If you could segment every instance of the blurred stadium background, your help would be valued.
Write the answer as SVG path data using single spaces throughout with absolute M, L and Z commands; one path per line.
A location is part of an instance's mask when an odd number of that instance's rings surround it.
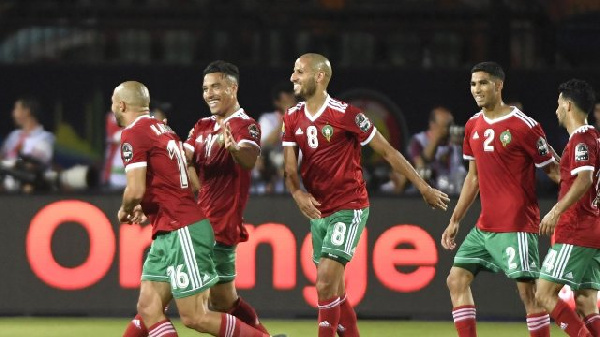
M 542 124 L 552 145 L 560 151 L 569 137 L 555 122 L 556 85 L 572 77 L 583 78 L 600 89 L 600 2 L 596 0 L 77 0 L 1 0 L 0 5 L 0 111 L 5 119 L 0 125 L 1 140 L 14 128 L 11 117 L 14 101 L 23 94 L 36 95 L 42 106 L 41 122 L 56 135 L 53 168 L 59 172 L 81 164 L 101 172 L 105 153 L 105 119 L 113 87 L 125 80 L 136 79 L 148 85 L 153 99 L 172 103 L 169 123 L 183 138 L 196 120 L 209 113 L 201 97 L 202 70 L 211 60 L 222 59 L 238 64 L 241 72 L 240 103 L 253 118 L 272 109 L 270 90 L 276 83 L 288 80 L 296 57 L 306 52 L 319 52 L 331 58 L 334 75 L 329 91 L 364 108 L 398 149 L 405 152 L 409 136 L 427 128 L 429 111 L 438 104 L 449 108 L 460 126 L 476 111 L 468 86 L 470 68 L 479 61 L 496 60 L 507 70 L 504 100 L 522 104 L 524 111 Z M 119 203 L 119 191 L 109 191 L 91 178 L 88 189 L 78 192 L 68 185 L 29 194 L 3 192 L 0 196 L 3 234 L 0 239 L 0 267 L 4 271 L 0 299 L 0 336 L 79 336 L 76 325 L 88 324 L 102 336 L 119 334 L 135 308 L 137 271 L 148 239 L 135 240 L 145 233 L 142 228 L 120 228 L 113 218 Z M 443 251 L 437 242 L 451 214 L 429 213 L 418 197 L 381 192 L 389 170 L 382 168 L 380 160 L 365 152 L 364 165 L 374 207 L 362 255 L 353 272 L 359 319 L 387 319 L 382 323 L 364 323 L 366 336 L 395 336 L 399 335 L 454 336 L 451 323 L 404 324 L 406 320 L 450 320 L 450 302 L 445 290 L 445 277 L 453 255 Z M 253 195 L 245 219 L 256 228 L 257 239 L 246 248 L 246 269 L 240 270 L 239 288 L 256 306 L 263 317 L 295 320 L 315 317 L 310 287 L 313 277 L 304 239 L 309 228 L 289 198 L 284 195 Z M 488 321 L 521 320 L 523 309 L 510 282 L 484 275 L 474 288 L 480 318 Z M 526 335 L 525 325 L 502 324 L 483 325 L 481 335 L 498 336 L 506 328 L 506 336 Z M 273 321 L 274 325 L 292 336 L 312 335 L 312 323 Z M 556 189 L 543 180 L 539 182 L 542 212 L 551 205 Z M 73 320 L 8 318 L 16 316 L 66 316 L 87 317 Z M 479 213 L 475 206 L 462 226 L 470 228 Z M 290 255 L 289 260 L 277 260 L 279 251 Z M 114 317 L 110 320 L 88 320 L 92 317 Z M 368 330 L 392 326 L 390 331 Z M 55 328 L 64 325 L 67 330 L 55 332 Z M 278 237 L 264 234 L 274 230 Z

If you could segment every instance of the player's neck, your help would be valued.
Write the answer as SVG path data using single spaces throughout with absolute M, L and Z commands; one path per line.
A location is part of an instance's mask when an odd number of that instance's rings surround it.
M 240 105 L 236 102 L 231 109 L 229 109 L 226 113 L 222 114 L 219 114 L 215 115 L 218 122 L 219 122 L 228 118 L 241 109 Z
M 306 100 L 306 106 L 305 111 L 306 109 L 307 113 L 313 116 L 318 112 L 325 102 L 329 94 L 325 91 L 317 91 L 313 96 Z
M 485 116 L 486 117 L 490 119 L 494 119 L 503 117 L 511 113 L 513 107 L 506 105 L 504 102 L 500 101 L 499 102 L 494 104 L 494 105 L 487 107 L 482 107 L 482 110 Z
M 572 135 L 576 130 L 585 125 L 587 125 L 585 119 L 577 118 L 570 118 L 565 122 L 565 127 L 570 135 Z

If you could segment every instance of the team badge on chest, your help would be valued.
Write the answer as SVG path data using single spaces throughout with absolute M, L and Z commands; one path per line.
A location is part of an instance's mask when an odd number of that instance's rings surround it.
M 219 133 L 217 137 L 217 143 L 220 147 L 221 146 L 224 144 L 224 137 L 223 133 Z
M 333 134 L 333 127 L 332 127 L 328 124 L 324 126 L 321 131 L 322 131 L 322 134 L 327 140 L 329 142 Z
M 503 146 L 507 146 L 512 140 L 512 136 L 509 130 L 504 130 L 500 135 L 500 140 Z

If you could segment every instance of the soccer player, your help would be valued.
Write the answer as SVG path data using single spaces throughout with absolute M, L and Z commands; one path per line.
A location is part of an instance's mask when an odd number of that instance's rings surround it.
M 555 235 L 555 243 L 549 251 L 542 265 L 536 295 L 538 302 L 545 307 L 557 324 L 570 336 L 600 336 L 600 316 L 598 315 L 597 294 L 600 287 L 600 219 L 598 187 L 598 174 L 600 167 L 600 148 L 599 143 L 600 133 L 594 127 L 587 124 L 587 116 L 593 109 L 595 100 L 594 89 L 585 81 L 574 79 L 560 85 L 556 114 L 559 124 L 567 130 L 570 136 L 569 141 L 564 150 L 560 164 L 561 181 L 558 201 L 542 220 L 540 226 L 540 234 Z M 578 311 L 584 318 L 584 322 L 579 318 L 576 312 L 557 296 L 564 284 L 569 285 L 574 292 Z
M 188 177 L 185 154 L 179 137 L 165 124 L 149 116 L 149 91 L 142 83 L 128 80 L 115 88 L 112 98 L 112 110 L 120 126 L 125 127 L 121 136 L 121 154 L 125 167 L 127 182 L 118 216 L 119 221 L 126 223 L 137 222 L 145 214 L 151 223 L 153 241 L 143 267 L 140 295 L 137 307 L 150 336 L 172 337 L 178 335 L 174 327 L 164 314 L 164 306 L 174 297 L 183 324 L 192 329 L 215 336 L 238 337 L 264 337 L 268 335 L 242 322 L 232 315 L 214 312 L 208 309 L 209 288 L 219 280 L 211 256 L 214 243 L 213 230 L 199 206 L 195 202 Z
M 284 117 L 284 134 L 282 138 L 284 149 L 285 182 L 300 210 L 310 220 L 313 246 L 313 260 L 317 265 L 316 287 L 318 295 L 318 337 L 334 336 L 337 332 L 340 336 L 349 337 L 359 336 L 355 313 L 345 295 L 344 272 L 345 266 L 352 258 L 369 214 L 369 202 L 360 164 L 360 147 L 368 144 L 392 165 L 393 170 L 407 176 L 418 189 L 431 207 L 446 210 L 449 199 L 446 194 L 430 187 L 406 160 L 375 128 L 371 121 L 356 107 L 330 97 L 327 90 L 333 72 L 328 59 L 318 54 L 305 54 L 297 59 L 290 79 L 294 86 L 295 95 L 304 100 L 287 111 Z M 301 189 L 298 174 L 298 159 L 299 149 L 302 153 L 300 172 L 306 191 Z
M 525 306 L 528 328 L 531 336 L 549 336 L 549 318 L 544 308 L 535 302 L 535 281 L 539 275 L 538 233 L 539 229 L 539 210 L 535 189 L 535 167 L 542 167 L 552 180 L 559 181 L 558 167 L 552 148 L 548 146 L 545 135 L 540 125 L 515 107 L 504 104 L 502 97 L 505 74 L 501 67 L 493 62 L 481 62 L 471 69 L 470 91 L 481 110 L 468 120 L 465 127 L 465 138 L 463 148 L 464 158 L 470 161 L 467 176 L 449 223 L 441 238 L 441 244 L 446 249 L 456 248 L 455 239 L 460 223 L 479 192 L 481 203 L 481 213 L 476 225 L 468 234 L 456 254 L 447 281 L 453 306 L 452 312 L 458 335 L 462 337 L 476 336 L 476 312 L 470 286 L 479 271 L 503 272 L 510 278 L 516 280 L 518 291 Z
M 244 322 L 266 333 L 267 331 L 260 322 L 253 307 L 243 300 L 237 293 L 234 281 L 236 276 L 235 263 L 237 244 L 248 240 L 248 234 L 243 224 L 243 213 L 248 199 L 252 170 L 260 151 L 260 128 L 254 119 L 247 115 L 238 102 L 237 94 L 239 86 L 239 71 L 236 65 L 218 60 L 209 64 L 204 70 L 203 89 L 203 97 L 213 116 L 199 119 L 191 131 L 184 145 L 190 168 L 190 174 L 195 182 L 199 180 L 197 201 L 207 216 L 214 230 L 216 243 L 213 257 L 219 279 L 216 285 L 211 288 L 210 299 L 211 308 L 221 312 L 227 312 L 237 317 Z

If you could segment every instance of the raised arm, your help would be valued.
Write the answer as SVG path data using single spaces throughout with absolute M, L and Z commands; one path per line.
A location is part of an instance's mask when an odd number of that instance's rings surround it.
M 376 133 L 372 140 L 368 144 L 389 163 L 394 171 L 407 177 L 420 192 L 422 194 L 424 201 L 433 208 L 436 208 L 446 210 L 449 200 L 450 200 L 446 193 L 433 188 L 424 180 L 420 177 L 413 167 L 398 150 L 391 146 L 387 140 L 383 137 L 379 131 L 375 131 Z

